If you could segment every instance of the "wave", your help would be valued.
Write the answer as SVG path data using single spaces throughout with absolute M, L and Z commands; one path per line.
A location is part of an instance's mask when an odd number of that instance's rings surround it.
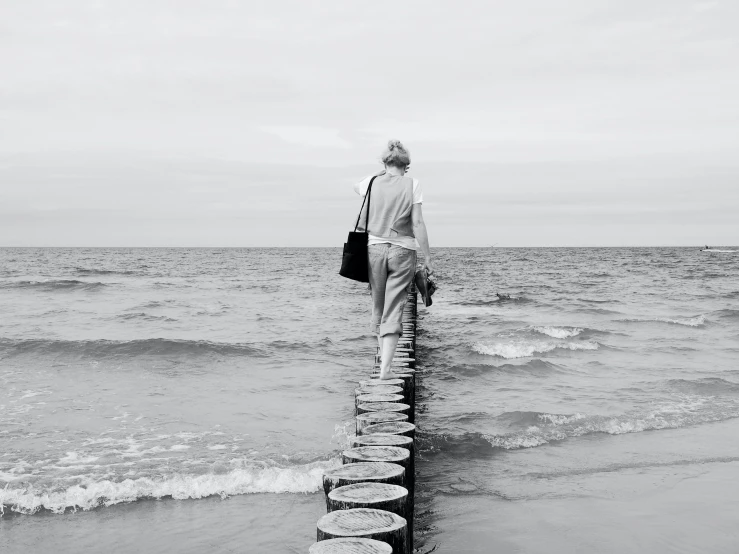
M 739 310 L 735 309 L 723 309 L 712 313 L 721 319 L 726 319 L 739 320 Z
M 126 320 L 158 321 L 169 322 L 174 322 L 178 320 L 165 316 L 158 316 L 150 314 L 143 312 L 135 312 L 131 313 L 122 314 L 115 316 L 115 319 Z
M 499 365 L 492 365 L 488 363 L 478 364 L 468 363 L 452 365 L 447 368 L 436 367 L 437 378 L 444 380 L 455 380 L 460 377 L 474 377 L 485 374 L 489 374 L 492 371 L 507 373 L 519 374 L 527 372 L 534 374 L 550 374 L 554 372 L 562 372 L 564 369 L 557 365 L 541 359 L 533 358 L 522 363 L 503 363 Z
M 322 488 L 322 476 L 326 470 L 340 465 L 340 460 L 334 459 L 292 467 L 282 467 L 265 464 L 250 463 L 222 474 L 211 473 L 199 475 L 177 473 L 163 478 L 143 477 L 119 481 L 107 480 L 82 482 L 65 488 L 49 490 L 37 490 L 31 486 L 15 489 L 0 489 L 0 515 L 5 510 L 25 514 L 32 514 L 44 510 L 59 514 L 69 510 L 85 510 L 143 499 L 197 499 L 218 495 L 224 498 L 235 495 L 259 493 L 314 493 Z
M 618 320 L 624 322 L 633 322 L 637 323 L 654 322 L 658 322 L 693 327 L 698 327 L 703 325 L 708 321 L 704 315 L 699 315 L 694 317 L 684 318 L 673 318 L 659 317 L 648 319 L 632 318 Z
M 673 429 L 739 418 L 739 403 L 735 400 L 710 398 L 685 395 L 681 401 L 661 403 L 651 410 L 639 411 L 613 416 L 588 415 L 579 413 L 571 414 L 556 414 L 537 412 L 508 412 L 496 417 L 496 422 L 515 428 L 511 432 L 494 434 L 481 432 L 454 434 L 421 433 L 419 437 L 419 451 L 425 454 L 443 454 L 455 457 L 484 457 L 492 455 L 496 449 L 509 450 L 532 448 L 572 438 L 595 434 L 616 435 L 666 429 Z
M 570 338 L 578 335 L 583 332 L 583 328 L 569 327 L 557 327 L 544 326 L 540 327 L 534 327 L 532 328 L 535 332 L 555 338 L 561 339 Z
M 585 417 L 578 413 L 574 414 L 554 414 L 541 412 L 519 411 L 514 411 L 510 412 L 505 412 L 496 417 L 495 420 L 513 426 L 519 426 L 528 428 L 532 426 L 550 423 L 553 424 L 563 424 L 569 422 L 576 421 Z
M 74 269 L 78 274 L 83 275 L 134 275 L 137 273 L 135 271 L 127 270 L 110 270 L 90 268 L 76 267 Z
M 524 430 L 511 433 L 485 436 L 492 446 L 508 450 L 534 447 L 570 438 L 599 433 L 614 435 L 664 429 L 672 429 L 730 419 L 739 417 L 739 405 L 734 401 L 692 396 L 686 395 L 681 401 L 664 403 L 650 410 L 634 412 L 616 416 L 607 416 L 575 414 L 555 414 L 539 413 L 534 416 L 538 421 Z
M 666 318 L 657 318 L 654 320 L 658 321 L 668 323 L 693 327 L 697 327 L 706 324 L 706 319 L 704 315 L 700 315 L 690 318 L 680 318 L 676 319 Z
M 559 349 L 570 350 L 574 351 L 581 350 L 596 350 L 600 347 L 599 343 L 591 341 L 573 342 L 533 341 L 520 340 L 515 342 L 487 344 L 479 343 L 472 345 L 472 349 L 479 354 L 501 357 L 507 359 L 530 357 L 536 354 L 549 352 Z
M 679 379 L 671 379 L 666 382 L 667 386 L 671 389 L 691 394 L 716 395 L 739 394 L 739 383 L 732 382 L 721 378 L 714 377 L 712 378 L 704 378 L 695 380 Z
M 618 303 L 621 301 L 616 299 L 597 299 L 581 298 L 577 298 L 578 301 L 597 304 L 611 304 Z M 563 297 L 557 300 L 564 301 L 571 299 L 567 297 Z
M 136 306 L 129 309 L 149 309 L 181 304 L 181 302 L 177 300 L 171 299 L 166 300 L 152 300 Z
M 467 460 L 478 458 L 485 458 L 491 456 L 495 450 L 494 446 L 488 441 L 482 433 L 474 432 L 458 434 L 436 433 L 417 431 L 417 452 L 422 458 L 430 455 L 443 454 Z
M 33 289 L 50 291 L 51 290 L 95 290 L 108 286 L 104 283 L 100 282 L 93 282 L 74 280 L 68 280 L 63 279 L 59 280 L 37 281 L 27 280 L 29 281 L 7 281 L 0 284 L 0 288 L 10 288 Z
M 262 357 L 268 355 L 261 350 L 251 345 L 234 343 L 219 343 L 208 341 L 199 341 L 168 339 L 158 338 L 126 341 L 104 340 L 75 341 L 67 340 L 47 340 L 35 339 L 17 340 L 0 338 L 0 359 L 15 355 L 32 354 L 72 354 L 78 356 L 100 358 L 120 356 L 151 355 L 200 355 L 217 354 L 222 355 Z
M 581 308 L 577 308 L 573 309 L 573 311 L 581 313 L 601 315 L 607 315 L 619 314 L 623 313 L 616 310 L 612 310 L 603 308 L 587 307 L 583 307 Z
M 466 300 L 450 303 L 454 305 L 465 306 L 488 306 L 499 305 L 509 303 L 526 304 L 535 302 L 535 300 L 523 297 L 516 297 L 513 296 L 509 297 L 495 297 L 483 300 L 484 299 L 474 300 Z

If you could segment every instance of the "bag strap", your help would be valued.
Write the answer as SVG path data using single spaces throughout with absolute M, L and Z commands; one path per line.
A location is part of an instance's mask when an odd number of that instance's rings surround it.
M 359 222 L 361 217 L 361 213 L 364 208 L 365 202 L 367 203 L 367 207 L 365 227 L 365 232 L 369 234 L 368 225 L 369 214 L 371 199 L 371 191 L 372 185 L 374 181 L 379 175 L 376 175 L 372 177 L 368 186 L 368 189 L 359 212 L 355 226 L 354 232 L 356 232 L 358 227 Z

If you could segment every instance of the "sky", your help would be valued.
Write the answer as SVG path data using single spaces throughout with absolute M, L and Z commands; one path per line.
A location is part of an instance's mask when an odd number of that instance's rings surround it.
M 739 37 L 739 1 L 630 0 L 408 1 L 401 2 L 168 0 L 86 1 L 0 0 L 0 246 L 341 246 L 360 203 L 350 184 L 381 168 L 378 159 L 388 138 L 402 139 L 412 154 L 411 174 L 424 186 L 424 212 L 433 246 L 589 246 L 739 244 Z

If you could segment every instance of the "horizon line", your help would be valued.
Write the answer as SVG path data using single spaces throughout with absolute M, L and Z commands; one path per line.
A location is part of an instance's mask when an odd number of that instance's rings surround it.
M 66 246 L 12 246 L 0 245 L 0 249 L 46 248 L 71 249 L 154 249 L 158 248 L 167 249 L 268 249 L 289 248 L 294 249 L 299 248 L 308 249 L 323 248 L 327 249 L 342 248 L 341 246 L 180 246 Z M 553 248 L 664 248 L 703 248 L 708 245 L 630 245 L 606 246 L 602 245 L 578 246 L 569 245 L 527 246 L 441 246 L 431 247 L 431 249 L 460 248 L 496 249 Z M 715 245 L 708 248 L 739 248 L 739 245 Z

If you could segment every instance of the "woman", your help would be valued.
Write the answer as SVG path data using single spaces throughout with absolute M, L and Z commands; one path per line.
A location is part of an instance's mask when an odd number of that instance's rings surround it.
M 385 170 L 373 180 L 370 195 L 371 207 L 368 220 L 365 205 L 359 220 L 361 224 L 367 220 L 369 268 L 369 279 L 373 303 L 371 323 L 371 331 L 378 336 L 381 360 L 380 379 L 391 379 L 395 377 L 390 368 L 402 329 L 402 317 L 409 286 L 415 274 L 419 244 L 424 257 L 424 268 L 429 275 L 434 273 L 426 228 L 422 212 L 422 191 L 418 180 L 404 176 L 410 165 L 410 155 L 400 141 L 391 140 L 382 156 Z M 372 177 L 368 177 L 353 186 L 359 196 L 365 196 Z M 360 227 L 357 231 L 366 231 Z

